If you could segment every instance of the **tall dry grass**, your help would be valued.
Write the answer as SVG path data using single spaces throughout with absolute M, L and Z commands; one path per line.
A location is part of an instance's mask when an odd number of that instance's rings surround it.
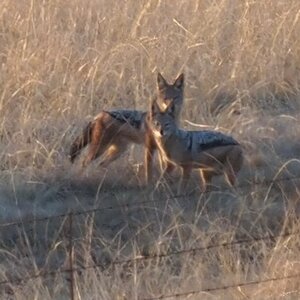
M 67 156 L 70 143 L 89 119 L 102 109 L 121 108 L 147 109 L 151 95 L 155 92 L 156 72 L 160 71 L 171 81 L 180 71 L 186 74 L 185 103 L 182 126 L 196 128 L 189 122 L 205 124 L 231 133 L 245 145 L 245 166 L 238 181 L 243 183 L 300 174 L 298 158 L 300 149 L 298 120 L 300 92 L 300 4 L 298 0 L 276 0 L 165 1 L 47 0 L 2 0 L 0 4 L 0 156 L 1 165 L 0 220 L 5 221 L 20 216 L 26 217 L 51 215 L 72 209 L 78 210 L 98 205 L 109 205 L 146 200 L 168 199 L 173 187 L 161 182 L 158 190 L 140 189 L 133 163 L 141 162 L 140 149 L 133 152 L 128 164 L 123 157 L 107 170 L 97 168 L 95 163 L 88 171 L 88 176 L 79 176 L 69 162 Z M 110 211 L 76 220 L 75 264 L 82 265 L 102 261 L 109 262 L 118 255 L 127 258 L 140 254 L 202 246 L 208 243 L 271 233 L 275 234 L 298 228 L 298 180 L 255 186 L 242 189 L 213 192 L 207 195 L 196 195 L 180 200 L 149 204 L 127 210 Z M 292 273 L 298 270 L 299 240 L 297 236 L 289 239 L 214 250 L 147 262 L 128 268 L 122 265 L 108 270 L 94 269 L 76 275 L 76 294 L 79 299 L 132 299 L 175 293 Z M 52 269 L 68 264 L 65 238 L 59 221 L 1 229 L 0 279 L 19 279 L 43 267 Z M 196 294 L 189 299 L 299 299 L 298 280 L 287 280 L 212 293 Z M 54 278 L 38 279 L 0 287 L 1 297 L 17 299 L 64 299 L 68 297 L 66 276 L 58 275 Z M 220 179 L 215 185 L 225 187 Z

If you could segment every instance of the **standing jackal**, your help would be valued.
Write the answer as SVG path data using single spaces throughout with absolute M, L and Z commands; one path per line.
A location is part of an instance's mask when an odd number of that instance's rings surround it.
M 152 162 L 152 155 L 157 146 L 153 142 L 153 138 L 147 136 L 152 134 L 147 125 L 148 113 L 136 110 L 117 110 L 113 111 L 102 111 L 86 126 L 81 134 L 74 141 L 71 146 L 70 153 L 70 159 L 72 164 L 85 146 L 89 145 L 88 153 L 83 162 L 84 167 L 93 160 L 103 155 L 103 159 L 100 163 L 101 166 L 106 166 L 120 156 L 127 148 L 130 143 L 141 144 L 145 144 L 147 153 L 151 153 L 151 157 L 147 154 L 146 180 L 148 179 L 149 164 Z M 184 74 L 179 75 L 173 84 L 169 84 L 159 72 L 157 78 L 157 94 L 155 98 L 157 102 L 166 107 L 172 103 L 174 108 L 174 117 L 178 122 L 183 102 Z
M 236 176 L 242 166 L 243 158 L 242 148 L 236 140 L 232 137 L 216 131 L 187 131 L 179 129 L 174 119 L 174 115 L 175 109 L 172 103 L 165 109 L 161 109 L 157 102 L 153 100 L 151 111 L 150 125 L 162 158 L 168 162 L 182 167 L 183 171 L 179 187 L 181 189 L 183 182 L 186 183 L 192 169 L 196 168 L 200 169 L 201 181 L 201 191 L 206 191 L 206 184 L 210 182 L 213 176 L 224 174 L 228 182 L 233 186 L 235 182 Z

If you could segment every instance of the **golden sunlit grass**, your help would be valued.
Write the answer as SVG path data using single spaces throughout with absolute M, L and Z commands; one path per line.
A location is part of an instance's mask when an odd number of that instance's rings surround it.
M 111 206 L 142 201 L 151 202 L 127 208 L 103 211 L 93 215 L 76 217 L 74 221 L 74 264 L 79 267 L 100 263 L 107 265 L 116 258 L 127 259 L 143 254 L 162 253 L 268 234 L 278 234 L 299 229 L 298 180 L 250 186 L 253 182 L 300 175 L 299 153 L 300 45 L 300 2 L 296 0 L 274 0 L 169 1 L 45 0 L 3 0 L 0 4 L 0 154 L 1 161 L 0 210 L 1 222 L 21 217 L 56 215 L 69 210 L 82 210 L 98 206 Z M 241 189 L 228 189 L 221 179 L 214 180 L 215 190 L 203 196 L 198 192 L 196 175 L 190 186 L 197 189 L 193 196 L 167 201 L 174 189 L 161 180 L 156 189 L 139 187 L 141 171 L 137 164 L 142 162 L 142 149 L 138 146 L 105 170 L 91 164 L 85 174 L 78 175 L 78 163 L 73 167 L 67 159 L 71 142 L 87 122 L 102 109 L 121 108 L 146 110 L 156 87 L 155 79 L 158 71 L 171 81 L 182 71 L 186 76 L 185 103 L 182 122 L 183 127 L 197 129 L 203 124 L 233 134 L 245 147 L 245 165 L 239 177 L 239 183 L 248 187 Z M 299 269 L 299 237 L 293 237 L 255 243 L 145 261 L 128 266 L 121 264 L 114 267 L 92 269 L 75 275 L 76 295 L 78 299 L 131 299 L 180 293 L 241 282 L 290 275 Z M 0 268 L 0 281 L 8 279 L 15 283 L 0 287 L 0 297 L 15 299 L 68 299 L 68 275 L 62 275 L 19 282 L 23 278 L 43 268 L 52 270 L 68 266 L 68 242 L 63 219 L 1 229 Z M 298 278 L 252 286 L 191 295 L 189 299 L 299 299 Z

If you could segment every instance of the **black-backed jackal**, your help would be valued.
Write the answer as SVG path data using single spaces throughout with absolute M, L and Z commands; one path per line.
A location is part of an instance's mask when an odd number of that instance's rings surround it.
M 113 111 L 102 111 L 85 127 L 83 131 L 74 141 L 71 146 L 70 153 L 70 160 L 73 162 L 85 146 L 89 145 L 88 153 L 83 162 L 84 167 L 93 160 L 103 155 L 103 159 L 100 163 L 101 166 L 106 166 L 120 156 L 127 148 L 130 143 L 139 144 L 145 144 L 145 155 L 146 165 L 145 169 L 146 175 L 146 182 L 151 175 L 151 169 L 152 157 L 156 148 L 155 140 L 151 137 L 152 132 L 147 125 L 147 120 L 149 116 L 147 112 L 135 110 L 117 110 Z M 169 84 L 159 72 L 157 78 L 157 95 L 153 98 L 163 107 L 168 107 L 172 102 L 174 109 L 174 117 L 178 122 L 183 102 L 184 80 L 184 74 L 179 75 L 173 84 Z
M 217 131 L 187 131 L 180 129 L 174 120 L 174 116 L 175 109 L 172 103 L 166 108 L 162 109 L 156 101 L 153 101 L 151 109 L 150 120 L 149 124 L 163 160 L 181 167 L 183 171 L 179 187 L 180 192 L 183 183 L 186 183 L 190 175 L 191 170 L 195 168 L 200 169 L 201 181 L 201 191 L 206 191 L 206 186 L 211 180 L 213 176 L 224 174 L 228 182 L 233 186 L 235 182 L 236 176 L 241 168 L 243 161 L 243 154 L 242 149 L 238 142 L 232 137 Z

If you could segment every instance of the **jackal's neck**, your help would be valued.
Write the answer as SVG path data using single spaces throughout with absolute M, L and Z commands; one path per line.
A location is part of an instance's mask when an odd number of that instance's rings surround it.
M 165 143 L 169 142 L 170 141 L 175 141 L 179 138 L 181 134 L 180 135 L 180 130 L 176 125 L 175 120 L 173 121 L 175 122 L 169 125 L 164 127 L 163 131 L 162 142 Z

